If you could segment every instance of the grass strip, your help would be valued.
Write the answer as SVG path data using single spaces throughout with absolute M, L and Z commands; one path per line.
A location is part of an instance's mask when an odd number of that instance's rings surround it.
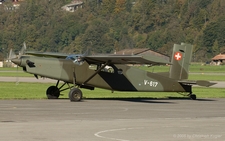
M 45 84 L 41 83 L 25 83 L 21 82 L 18 84 L 10 82 L 0 82 L 0 99 L 46 99 L 46 89 L 53 84 L 49 83 L 50 84 L 46 83 Z M 116 91 L 112 94 L 110 90 L 106 90 L 97 88 L 93 91 L 84 89 L 81 89 L 85 98 L 167 98 L 171 97 L 176 98 L 183 98 L 183 96 L 178 94 L 175 92 L 118 92 Z M 197 95 L 197 98 L 225 98 L 225 88 L 220 88 L 200 87 L 193 87 L 193 93 Z M 69 89 L 65 91 L 61 92 L 61 94 L 60 98 L 68 98 Z

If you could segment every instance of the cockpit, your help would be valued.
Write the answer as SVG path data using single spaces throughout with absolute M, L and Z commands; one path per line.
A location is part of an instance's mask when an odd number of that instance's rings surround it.
M 79 54 L 75 54 L 77 55 L 70 55 L 66 57 L 67 60 L 71 60 L 76 64 L 80 65 L 83 64 L 84 61 L 83 61 L 81 57 L 83 56 Z

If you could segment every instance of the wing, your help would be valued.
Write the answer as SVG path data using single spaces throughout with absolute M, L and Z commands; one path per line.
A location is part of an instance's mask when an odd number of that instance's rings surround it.
M 180 80 L 182 81 L 177 81 L 180 83 L 184 85 L 196 85 L 208 87 L 216 84 L 217 83 L 208 82 L 210 81 L 200 80 L 195 81 L 187 80 Z
M 25 54 L 37 56 L 42 57 L 48 57 L 61 58 L 65 58 L 69 55 L 67 54 L 60 53 L 46 52 L 38 52 L 30 51 L 26 51 Z
M 30 51 L 26 51 L 26 53 L 25 54 L 37 56 L 42 57 L 50 57 L 61 58 L 65 58 L 69 55 L 67 54 L 60 53 L 48 52 L 40 52 Z
M 164 64 L 162 65 L 169 64 L 170 64 L 170 62 L 160 57 L 155 56 L 143 55 L 144 56 L 136 55 L 112 55 L 98 56 L 94 55 L 96 56 L 85 56 L 81 58 L 89 63 L 95 64 L 100 63 L 104 63 L 109 62 L 109 64 L 146 64 L 155 65 L 159 65 Z

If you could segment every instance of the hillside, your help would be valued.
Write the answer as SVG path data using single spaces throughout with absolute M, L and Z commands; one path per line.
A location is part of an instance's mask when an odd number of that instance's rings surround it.
M 208 61 L 215 55 L 219 53 L 225 53 L 225 32 L 223 32 L 225 27 L 225 1 L 221 0 L 136 0 L 134 5 L 134 0 L 84 0 L 83 8 L 73 12 L 62 11 L 61 7 L 71 2 L 68 0 L 62 0 L 58 1 L 48 0 L 43 0 L 39 1 L 33 0 L 26 0 L 20 4 L 19 10 L 5 10 L 1 4 L 0 9 L 0 52 L 4 53 L 5 57 L 11 47 L 18 52 L 25 40 L 29 50 L 48 51 L 72 53 L 77 53 L 84 52 L 87 48 L 91 48 L 94 53 L 109 53 L 126 48 L 148 48 L 171 56 L 171 50 L 174 43 L 186 42 L 194 45 L 193 61 Z

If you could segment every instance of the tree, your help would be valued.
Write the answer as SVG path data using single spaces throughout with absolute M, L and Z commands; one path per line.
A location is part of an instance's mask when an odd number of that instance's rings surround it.
M 116 12 L 114 13 L 119 13 L 125 10 L 126 8 L 126 0 L 116 0 L 115 7 L 114 11 Z
M 219 54 L 219 50 L 218 41 L 216 39 L 212 47 L 212 52 L 213 54 L 212 55 L 214 56 L 218 54 Z
M 104 16 L 112 14 L 114 12 L 116 0 L 103 0 L 102 5 L 101 11 L 103 15 L 106 15 Z

